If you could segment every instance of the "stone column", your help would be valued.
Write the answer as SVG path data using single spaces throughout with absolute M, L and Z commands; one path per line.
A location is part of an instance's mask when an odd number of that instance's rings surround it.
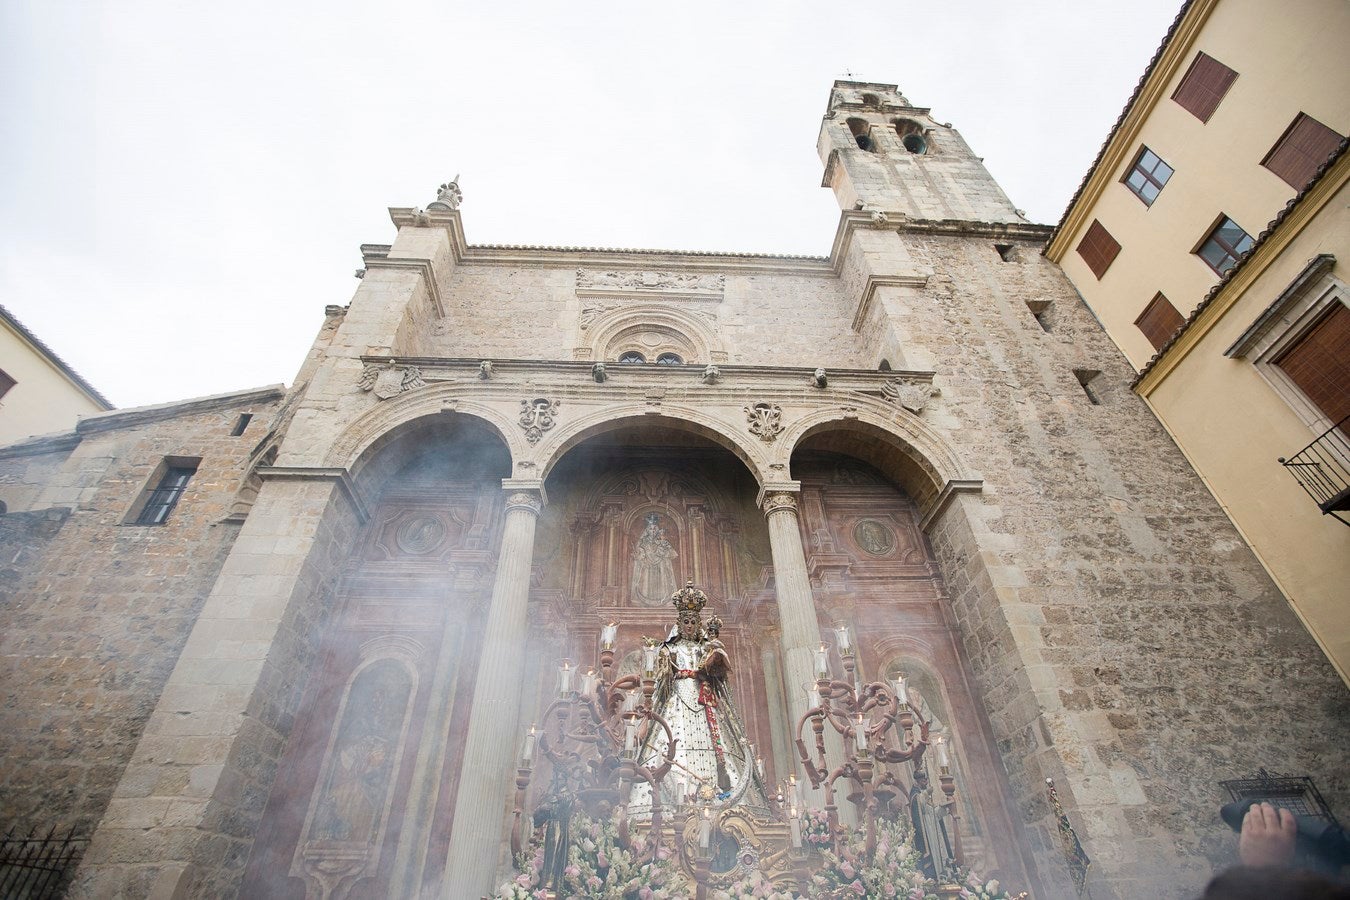
M 820 633 L 799 527 L 797 505 L 799 485 L 765 488 L 761 503 L 767 517 L 780 621 L 780 633 L 790 731 L 795 732 L 796 724 L 807 708 L 803 685 L 813 681 L 813 650 L 820 644 Z
M 785 719 L 789 714 L 788 700 L 785 696 L 779 661 L 779 649 L 773 645 L 772 638 L 768 636 L 760 648 L 761 667 L 765 685 L 765 694 L 771 734 L 771 747 L 775 773 L 780 780 L 795 769 L 791 730 L 796 723 L 789 724 Z
M 465 745 L 442 896 L 454 900 L 491 894 L 500 853 L 509 774 L 514 770 L 520 737 L 517 723 L 523 686 L 519 666 L 525 644 L 527 605 L 536 522 L 543 503 L 536 485 L 528 489 L 506 483 L 505 519 L 497 570 L 481 651 Z

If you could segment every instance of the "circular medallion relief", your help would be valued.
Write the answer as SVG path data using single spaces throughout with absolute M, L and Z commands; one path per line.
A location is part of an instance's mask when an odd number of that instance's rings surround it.
M 430 516 L 416 516 L 402 523 L 394 534 L 398 547 L 406 553 L 418 555 L 429 553 L 438 548 L 445 539 L 446 531 L 444 523 L 440 519 Z
M 645 332 L 640 335 L 639 340 L 642 344 L 648 347 L 655 347 L 662 343 L 664 337 L 660 333 L 652 332 Z
M 895 548 L 896 540 L 894 532 L 888 524 L 875 519 L 862 519 L 855 525 L 853 536 L 857 545 L 870 554 L 878 556 L 883 556 L 888 554 Z

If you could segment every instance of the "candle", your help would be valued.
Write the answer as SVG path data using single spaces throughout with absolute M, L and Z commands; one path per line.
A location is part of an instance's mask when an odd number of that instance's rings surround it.
M 634 690 L 625 694 L 623 703 L 622 712 L 626 714 L 632 714 L 636 712 L 639 696 L 638 692 Z
M 940 766 L 945 770 L 949 768 L 950 762 L 945 738 L 939 734 L 935 740 L 938 752 L 938 761 Z
M 897 673 L 893 680 L 894 691 L 898 704 L 908 704 L 907 687 L 902 673 Z
M 814 684 L 806 688 L 809 709 L 814 709 L 821 706 L 821 698 L 819 690 Z
M 705 805 L 702 810 L 698 839 L 699 847 L 705 850 L 710 847 L 712 826 L 711 807 Z
M 522 759 L 525 764 L 529 764 L 533 758 L 537 736 L 537 728 L 533 723 L 525 737 L 522 752 Z
M 866 727 L 863 716 L 860 712 L 856 717 L 854 724 L 854 732 L 857 749 L 861 752 L 866 751 L 867 746 Z
M 800 812 L 794 803 L 789 810 L 789 821 L 791 833 L 791 839 L 792 847 L 796 849 L 800 849 L 802 845 L 802 839 L 800 817 Z
M 602 627 L 601 638 L 601 645 L 603 650 L 613 650 L 616 642 L 617 634 L 617 624 L 612 622 Z
M 624 749 L 626 753 L 632 753 L 636 747 L 636 739 L 638 723 L 636 718 L 632 718 L 625 721 L 625 744 Z
M 644 663 L 644 674 L 649 677 L 654 674 L 657 654 L 657 647 L 653 646 L 645 646 L 643 649 Z
M 594 669 L 588 669 L 583 676 L 581 694 L 588 696 L 594 691 L 597 680 L 597 676 Z
M 835 629 L 837 635 L 838 645 L 841 654 L 851 650 L 850 636 L 848 624 L 840 623 Z
M 763 780 L 764 776 L 764 761 L 762 756 L 756 756 L 756 769 L 760 779 Z
M 829 675 L 828 658 L 826 645 L 822 643 L 819 647 L 815 654 L 815 673 L 818 678 L 823 678 Z
M 566 695 L 571 692 L 574 671 L 570 665 L 570 660 L 564 659 L 559 669 L 558 691 L 560 695 Z

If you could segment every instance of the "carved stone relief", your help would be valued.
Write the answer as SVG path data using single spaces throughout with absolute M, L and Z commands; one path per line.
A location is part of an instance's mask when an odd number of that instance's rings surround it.
M 915 413 L 919 413 L 925 406 L 930 398 L 941 392 L 930 383 L 908 378 L 894 378 L 882 383 L 882 395 L 889 401 Z
M 578 268 L 576 286 L 579 290 L 591 288 L 651 291 L 660 290 L 723 293 L 725 285 L 725 275 L 701 273 L 673 273 L 650 271 L 632 272 L 594 271 Z
M 869 518 L 858 520 L 853 530 L 854 542 L 866 552 L 875 556 L 884 556 L 890 554 L 896 546 L 896 538 L 893 529 L 886 524 L 876 519 Z
M 401 366 L 392 361 L 382 365 L 366 364 L 357 384 L 362 391 L 371 392 L 379 399 L 390 399 L 404 392 L 425 386 L 419 367 L 411 366 Z
M 546 431 L 552 429 L 555 424 L 555 417 L 561 401 L 542 398 L 537 398 L 533 400 L 521 400 L 521 413 L 519 419 L 519 423 L 525 433 L 526 440 L 532 444 L 537 443 Z
M 772 442 L 785 429 L 781 422 L 782 410 L 779 405 L 765 402 L 743 407 L 747 418 L 748 430 L 765 442 Z

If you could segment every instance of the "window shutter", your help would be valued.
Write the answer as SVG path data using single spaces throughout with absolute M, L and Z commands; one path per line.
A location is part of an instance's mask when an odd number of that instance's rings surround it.
M 1156 350 L 1160 349 L 1166 342 L 1184 323 L 1184 318 L 1160 291 L 1155 296 L 1136 319 L 1135 323 Z
M 1172 96 L 1173 100 L 1193 114 L 1203 122 L 1207 122 L 1237 76 L 1236 72 L 1200 51 Z
M 1094 220 L 1077 247 L 1077 251 L 1097 278 L 1100 280 L 1121 249 L 1120 245 L 1101 224 L 1098 220 Z
M 1319 168 L 1339 146 L 1344 137 L 1310 116 L 1300 113 L 1270 151 L 1261 164 L 1299 191 L 1303 190 L 1313 178 Z
M 1295 345 L 1274 361 L 1312 402 L 1335 424 L 1350 414 L 1350 309 L 1337 302 L 1331 312 L 1314 325 Z

